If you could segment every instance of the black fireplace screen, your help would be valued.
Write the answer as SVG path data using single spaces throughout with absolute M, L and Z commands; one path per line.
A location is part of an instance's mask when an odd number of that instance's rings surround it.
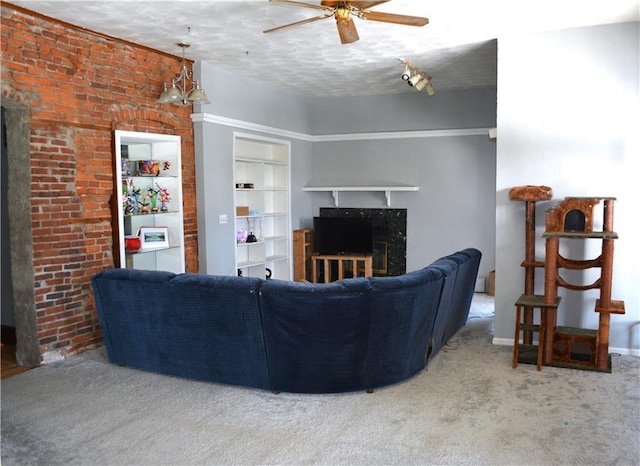
M 333 217 L 343 217 L 372 218 L 374 225 L 374 240 L 373 271 L 375 276 L 397 276 L 406 273 L 406 251 L 407 209 L 382 209 L 360 208 L 320 208 L 320 216 Z

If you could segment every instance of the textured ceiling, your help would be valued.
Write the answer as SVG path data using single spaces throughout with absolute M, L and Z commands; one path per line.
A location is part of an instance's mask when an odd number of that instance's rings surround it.
M 211 0 L 207 1 L 136 1 L 10 0 L 14 4 L 86 28 L 177 55 L 182 54 L 176 42 L 190 43 L 186 58 L 204 61 L 227 70 L 298 94 L 318 96 L 370 95 L 415 92 L 398 78 L 403 69 L 399 59 L 405 59 L 432 76 L 435 91 L 496 86 L 497 39 L 510 34 L 640 20 L 640 0 L 539 0 L 535 1 L 495 0 L 392 0 L 372 10 L 428 17 L 431 23 L 421 28 L 354 19 L 360 38 L 358 42 L 346 45 L 340 43 L 334 19 L 330 18 L 279 32 L 263 34 L 263 30 L 322 14 L 319 10 L 266 1 Z

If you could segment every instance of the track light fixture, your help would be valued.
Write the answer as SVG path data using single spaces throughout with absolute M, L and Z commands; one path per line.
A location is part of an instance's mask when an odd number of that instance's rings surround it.
M 418 72 L 417 66 L 413 68 L 413 73 L 409 80 L 408 79 L 408 84 L 413 87 L 422 79 L 421 73 L 420 75 Z
M 210 103 L 204 90 L 200 86 L 197 80 L 193 81 L 192 72 L 186 67 L 185 53 L 185 49 L 191 46 L 189 44 L 181 42 L 176 45 L 182 48 L 182 67 L 180 72 L 176 77 L 171 80 L 171 86 L 169 87 L 168 83 L 164 83 L 163 91 L 156 102 L 161 103 L 172 103 L 178 105 L 189 105 L 195 103 L 206 104 Z
M 432 84 L 432 77 L 421 71 L 416 67 L 411 65 L 407 60 L 399 60 L 404 66 L 404 71 L 401 76 L 401 79 L 409 85 L 418 91 L 425 89 L 427 94 L 432 97 L 435 93 L 435 90 Z
M 421 91 L 426 85 L 428 81 L 424 72 L 421 72 L 419 76 L 419 80 L 418 81 L 414 86 L 417 91 Z
M 411 75 L 411 71 L 410 66 L 408 62 L 405 62 L 405 68 L 403 74 L 402 72 L 401 79 L 404 81 L 408 81 Z

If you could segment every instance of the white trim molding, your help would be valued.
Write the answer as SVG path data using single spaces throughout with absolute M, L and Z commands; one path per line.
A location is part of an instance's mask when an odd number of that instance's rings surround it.
M 211 123 L 247 130 L 255 131 L 265 133 L 272 135 L 311 142 L 312 140 L 310 135 L 255 123 L 229 118 L 208 113 L 195 113 L 191 114 L 192 123 L 201 122 Z
M 242 129 L 260 132 L 278 136 L 310 142 L 326 142 L 368 140 L 395 139 L 424 138 L 451 137 L 472 136 L 487 136 L 490 132 L 490 128 L 474 128 L 431 130 L 399 131 L 392 131 L 361 133 L 333 134 L 323 135 L 311 135 L 241 120 L 221 116 L 208 113 L 192 113 L 191 118 L 194 123 L 199 122 L 204 122 L 217 124 Z
M 468 129 L 423 130 L 407 131 L 379 132 L 373 133 L 355 133 L 324 135 L 312 136 L 313 142 L 324 142 L 344 141 L 367 140 L 394 139 L 427 138 L 449 137 L 472 136 L 486 136 L 489 132 L 489 128 L 470 128 Z

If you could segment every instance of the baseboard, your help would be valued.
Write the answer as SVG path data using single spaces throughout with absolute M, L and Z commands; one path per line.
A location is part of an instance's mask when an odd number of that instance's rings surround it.
M 513 339 L 511 338 L 498 338 L 494 337 L 492 340 L 492 344 L 496 345 L 509 346 L 513 346 Z
M 631 348 L 627 348 L 609 347 L 609 353 L 614 354 L 636 356 L 640 356 L 640 349 Z M 495 336 L 492 340 L 492 344 L 497 345 L 509 346 L 513 347 L 513 338 L 495 338 Z
M 636 356 L 636 357 L 640 356 L 640 349 L 629 348 L 625 348 L 609 347 L 609 353 L 612 354 L 627 355 Z

